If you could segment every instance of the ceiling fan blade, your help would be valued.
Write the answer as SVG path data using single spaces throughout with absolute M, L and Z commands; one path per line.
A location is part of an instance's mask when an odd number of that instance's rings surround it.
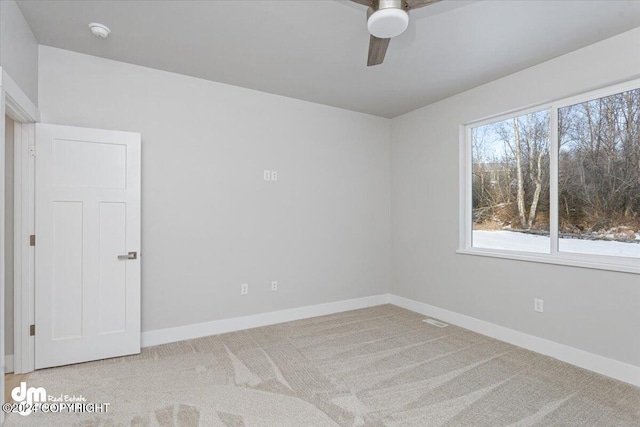
M 378 38 L 372 35 L 371 34 L 370 40 L 367 66 L 379 65 L 384 61 L 385 55 L 391 38 Z
M 442 0 L 406 0 L 408 6 L 410 10 L 411 10 L 426 6 L 427 6 L 438 2 Z M 354 1 L 356 0 L 351 0 Z
M 359 4 L 369 7 L 372 7 L 374 0 L 350 0 L 352 1 Z

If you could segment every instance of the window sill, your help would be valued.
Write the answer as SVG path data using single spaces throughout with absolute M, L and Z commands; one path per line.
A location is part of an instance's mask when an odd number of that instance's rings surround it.
M 606 257 L 594 255 L 571 254 L 567 253 L 547 254 L 541 254 L 520 252 L 474 248 L 464 248 L 456 251 L 457 254 L 482 256 L 506 259 L 568 266 L 620 272 L 640 274 L 640 260 L 625 258 L 613 261 Z

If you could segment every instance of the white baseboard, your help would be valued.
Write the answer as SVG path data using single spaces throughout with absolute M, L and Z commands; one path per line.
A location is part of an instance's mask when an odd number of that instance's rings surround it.
M 252 328 L 308 318 L 380 305 L 389 303 L 390 294 L 372 296 L 296 308 L 259 314 L 219 320 L 208 322 L 158 330 L 149 331 L 141 333 L 141 345 L 145 347 L 191 339 Z
M 4 373 L 10 373 L 14 372 L 14 358 L 13 354 L 9 355 L 5 355 L 5 360 Z
M 395 295 L 390 295 L 390 303 L 424 315 L 438 319 L 464 328 L 532 351 L 546 355 L 570 364 L 640 387 L 640 367 L 632 365 L 562 344 L 511 329 L 478 319 L 420 302 Z

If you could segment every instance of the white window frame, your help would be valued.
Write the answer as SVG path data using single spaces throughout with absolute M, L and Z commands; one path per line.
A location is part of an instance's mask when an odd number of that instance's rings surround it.
M 558 190 L 558 166 L 559 148 L 557 127 L 558 123 L 558 110 L 561 108 L 632 90 L 640 89 L 640 78 L 614 85 L 522 109 L 504 113 L 464 124 L 460 126 L 460 160 L 459 171 L 460 199 L 459 248 L 456 253 L 553 264 L 640 274 L 640 259 L 628 257 L 561 252 L 558 248 L 559 241 Z M 472 168 L 471 129 L 481 126 L 548 109 L 550 116 L 550 192 L 550 254 L 472 247 L 473 224 L 472 219 Z

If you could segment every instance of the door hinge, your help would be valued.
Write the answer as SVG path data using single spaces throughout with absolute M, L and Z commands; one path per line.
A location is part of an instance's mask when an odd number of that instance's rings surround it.
M 35 336 L 35 325 L 30 325 L 30 329 L 29 330 L 30 336 Z
M 31 156 L 35 157 L 36 155 L 36 146 L 32 146 L 34 145 L 30 146 L 29 147 L 29 152 Z
M 36 236 L 34 235 L 30 235 L 29 241 L 29 245 L 31 246 L 35 246 L 35 240 Z

